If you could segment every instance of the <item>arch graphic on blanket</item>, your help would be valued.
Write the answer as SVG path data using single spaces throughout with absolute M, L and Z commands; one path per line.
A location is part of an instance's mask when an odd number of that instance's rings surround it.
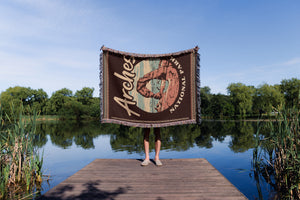
M 177 98 L 179 93 L 179 83 L 180 83 L 178 71 L 173 67 L 172 62 L 166 59 L 151 59 L 142 61 L 135 65 L 135 70 L 136 76 L 134 80 L 135 89 L 133 89 L 130 93 L 139 108 L 149 113 L 154 113 L 161 112 L 169 108 L 173 105 Z

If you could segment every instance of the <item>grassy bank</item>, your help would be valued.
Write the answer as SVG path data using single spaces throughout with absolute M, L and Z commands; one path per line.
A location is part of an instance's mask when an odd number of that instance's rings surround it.
M 59 120 L 59 116 L 55 115 L 40 115 L 35 119 L 38 121 L 55 121 Z
M 67 120 L 71 121 L 73 120 L 78 121 L 78 120 L 75 116 L 62 117 L 58 115 L 39 115 L 36 117 L 36 121 L 40 122 L 47 121 L 62 121 Z M 81 121 L 93 121 L 98 120 L 99 122 L 99 118 L 95 117 L 87 116 L 82 116 L 79 120 L 80 122 Z M 31 116 L 27 115 L 29 116 L 24 116 L 23 119 L 24 117 L 27 121 Z
M 0 199 L 31 199 L 35 196 L 37 196 L 41 187 L 42 179 L 42 169 L 43 159 L 37 150 L 33 145 L 33 141 L 37 117 L 36 113 L 33 113 L 29 116 L 24 117 L 22 110 L 17 117 L 15 116 L 8 118 L 6 114 L 6 121 L 4 121 L 5 112 L 3 114 L 0 106 L 0 161 Z

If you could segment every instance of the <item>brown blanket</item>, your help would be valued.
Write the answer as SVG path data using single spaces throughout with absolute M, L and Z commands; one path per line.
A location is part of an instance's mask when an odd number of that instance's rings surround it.
M 145 127 L 162 127 L 183 124 L 200 123 L 200 71 L 198 47 L 191 49 L 179 52 L 167 54 L 138 54 L 123 52 L 107 48 L 103 46 L 100 58 L 100 77 L 101 123 L 116 123 L 130 126 Z

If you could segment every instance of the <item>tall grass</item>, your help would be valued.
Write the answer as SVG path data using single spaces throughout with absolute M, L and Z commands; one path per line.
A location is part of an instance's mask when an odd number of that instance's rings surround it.
M 261 139 L 258 131 L 256 135 L 256 147 L 253 152 L 253 162 L 254 174 L 261 174 L 265 179 L 277 192 L 277 199 L 300 199 L 300 120 L 300 111 L 295 108 L 291 109 L 281 109 L 278 113 L 276 122 L 269 122 L 269 136 Z
M 23 107 L 18 115 L 10 115 L 3 113 L 0 105 L 0 122 L 1 120 L 0 129 L 0 176 L 0 199 L 31 199 L 37 195 L 41 186 L 42 180 L 42 172 L 43 158 L 39 154 L 37 150 L 33 145 L 33 138 L 35 133 L 37 113 L 31 111 L 32 115 L 29 117 L 24 118 L 24 109 Z M 14 113 L 14 109 L 11 105 L 11 113 Z

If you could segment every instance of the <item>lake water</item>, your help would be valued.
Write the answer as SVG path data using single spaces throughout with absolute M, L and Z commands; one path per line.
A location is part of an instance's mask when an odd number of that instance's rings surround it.
M 160 159 L 193 158 L 205 158 L 218 170 L 249 199 L 270 199 L 274 192 L 271 186 L 266 183 L 261 176 L 258 181 L 254 177 L 251 165 L 253 148 L 255 143 L 254 136 L 257 130 L 257 122 L 211 121 L 203 121 L 200 126 L 194 125 L 187 125 L 164 128 L 161 129 L 162 142 L 162 149 L 160 155 Z M 80 123 L 70 122 L 47 122 L 38 124 L 35 145 L 43 152 L 44 158 L 43 170 L 44 174 L 52 176 L 50 181 L 44 181 L 42 194 L 46 192 L 96 159 L 106 158 L 107 159 L 144 159 L 143 144 L 143 130 L 140 128 L 134 128 L 111 124 L 101 124 L 98 122 Z M 154 134 L 151 133 L 150 142 L 150 158 L 154 158 Z

